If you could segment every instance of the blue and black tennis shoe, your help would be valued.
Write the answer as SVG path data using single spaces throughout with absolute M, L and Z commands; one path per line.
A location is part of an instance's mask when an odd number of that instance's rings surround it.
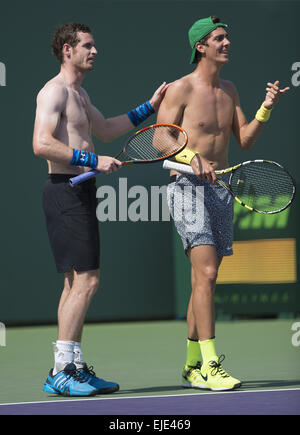
M 64 396 L 93 396 L 99 394 L 103 394 L 112 393 L 119 390 L 119 385 L 113 382 L 108 382 L 102 379 L 97 378 L 91 367 L 89 369 L 85 363 L 81 367 L 83 368 L 78 368 L 72 363 L 68 363 L 64 369 L 53 376 L 53 370 L 51 370 L 44 384 L 43 389 L 47 393 L 63 395 Z
M 86 363 L 76 363 L 77 371 L 77 376 L 78 376 L 82 379 L 87 382 L 92 386 L 98 391 L 97 394 L 102 394 L 111 393 L 115 392 L 119 390 L 119 386 L 118 384 L 114 382 L 106 381 L 104 379 L 98 378 L 93 370 L 93 366 L 88 367 Z

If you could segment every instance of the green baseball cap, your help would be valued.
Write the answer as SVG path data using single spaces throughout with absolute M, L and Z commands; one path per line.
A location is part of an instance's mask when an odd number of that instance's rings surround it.
M 228 27 L 227 24 L 222 23 L 218 22 L 217 23 L 213 23 L 212 18 L 212 16 L 205 18 L 197 21 L 193 24 L 188 33 L 189 39 L 190 44 L 192 49 L 192 55 L 190 60 L 190 64 L 195 63 L 196 63 L 195 57 L 196 51 L 196 49 L 195 44 L 214 30 L 218 28 L 219 27 Z

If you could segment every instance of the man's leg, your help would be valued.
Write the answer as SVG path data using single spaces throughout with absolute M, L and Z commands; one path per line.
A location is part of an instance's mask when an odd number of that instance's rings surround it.
M 61 297 L 58 309 L 58 339 L 55 344 L 54 349 L 54 358 L 55 362 L 54 369 L 54 374 L 63 369 L 69 363 L 77 361 L 82 362 L 81 339 L 83 326 L 87 310 L 90 304 L 91 300 L 97 289 L 99 284 L 99 269 L 85 272 L 80 272 L 72 271 L 65 274 L 64 287 Z
M 72 271 L 64 274 L 64 287 L 61 295 L 59 304 L 58 309 L 58 325 L 60 325 L 62 316 L 62 312 L 64 304 L 68 298 L 70 291 L 72 287 L 73 279 L 73 269 Z
M 83 326 L 86 314 L 92 299 L 98 288 L 99 284 L 99 269 L 83 272 L 79 272 L 73 271 L 73 274 L 65 274 L 65 283 L 60 302 L 58 312 L 58 340 L 80 342 L 81 340 Z
M 44 385 L 44 391 L 57 394 L 91 396 L 89 395 L 112 393 L 119 390 L 119 385 L 116 383 L 97 378 L 94 372 L 80 359 L 76 359 L 74 352 L 80 344 L 85 317 L 93 296 L 98 289 L 99 281 L 99 269 L 86 272 L 77 272 L 75 271 L 65 274 L 64 288 L 61 297 L 58 310 L 58 339 L 55 345 L 55 366 L 53 371 L 50 371 L 49 375 Z
M 212 268 L 214 271 L 216 263 L 218 269 L 222 259 L 215 256 L 214 247 L 207 245 L 197 247 L 193 248 L 189 254 L 190 260 L 192 254 L 193 260 L 191 271 L 191 278 L 192 290 L 187 313 L 188 337 L 187 342 L 186 363 L 185 368 L 196 366 L 201 360 L 201 355 L 197 323 L 201 322 L 201 317 L 203 317 L 203 313 L 198 314 L 197 307 L 199 302 L 197 292 L 201 292 L 201 288 L 198 284 L 200 280 L 202 286 L 210 288 L 205 292 L 211 294 L 213 299 L 214 289 L 214 280 L 209 279 L 204 275 Z M 206 302 L 206 306 L 202 304 L 201 307 L 204 312 L 204 316 L 209 326 L 207 333 L 211 339 L 214 335 L 214 302 L 208 299 Z M 196 301 L 195 311 L 193 304 L 194 298 Z M 198 269 L 205 270 L 199 274 Z M 201 263 L 203 259 L 205 262 L 203 267 Z
M 202 365 L 192 366 L 186 366 L 183 372 L 183 387 L 208 388 L 214 390 L 229 390 L 237 388 L 241 385 L 240 381 L 232 377 L 225 372 L 221 365 L 222 360 L 218 358 L 215 347 L 215 316 L 214 293 L 218 271 L 222 259 L 217 257 L 215 247 L 211 245 L 203 245 L 192 248 L 189 255 L 192 268 L 192 291 L 188 311 L 188 329 L 189 337 L 193 340 L 188 341 L 187 361 L 193 361 L 191 354 L 198 352 L 202 354 Z M 196 348 L 196 340 L 198 337 L 199 349 Z
M 208 339 L 215 336 L 215 317 L 214 294 L 218 271 L 222 258 L 218 257 L 214 246 L 210 245 L 202 245 L 194 247 L 190 251 L 189 256 L 191 264 L 191 277 L 192 291 L 189 304 L 187 320 L 188 324 L 188 333 L 190 338 L 200 340 Z

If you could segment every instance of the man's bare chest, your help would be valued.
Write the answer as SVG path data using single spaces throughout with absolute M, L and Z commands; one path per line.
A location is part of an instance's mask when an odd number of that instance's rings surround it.
M 77 130 L 90 131 L 90 109 L 88 104 L 86 100 L 83 95 L 74 92 L 70 92 L 67 101 L 65 110 L 62 117 L 69 127 L 73 127 Z
M 201 128 L 210 130 L 211 129 L 218 129 L 222 130 L 230 127 L 232 124 L 234 109 L 234 102 L 232 96 L 222 90 L 218 90 L 217 92 L 194 92 L 189 98 L 185 110 L 185 116 L 195 125 Z

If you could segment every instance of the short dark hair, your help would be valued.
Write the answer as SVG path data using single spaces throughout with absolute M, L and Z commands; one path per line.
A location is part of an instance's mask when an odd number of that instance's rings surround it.
M 62 49 L 64 44 L 66 43 L 74 47 L 78 44 L 79 40 L 77 32 L 92 33 L 89 27 L 83 24 L 72 22 L 70 22 L 59 27 L 56 31 L 53 37 L 51 44 L 51 48 L 52 52 L 57 58 L 62 65 L 63 61 L 63 56 Z
M 202 45 L 207 45 L 207 41 L 210 36 L 210 33 L 207 35 L 199 41 Z M 197 64 L 201 59 L 202 55 L 199 51 L 198 51 L 196 49 L 195 58 Z M 216 16 L 211 16 L 213 24 L 221 22 L 220 18 Z

